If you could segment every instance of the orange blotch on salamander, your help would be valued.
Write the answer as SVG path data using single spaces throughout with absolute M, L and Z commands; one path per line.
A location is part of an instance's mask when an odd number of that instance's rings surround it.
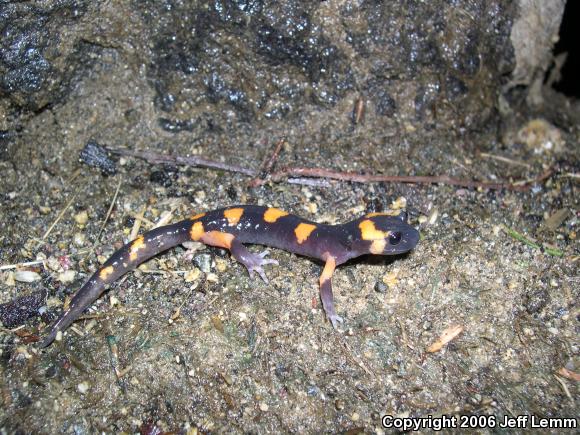
M 228 225 L 231 226 L 237 225 L 240 219 L 244 212 L 244 208 L 231 208 L 233 209 L 228 209 L 224 211 L 224 216 L 228 221 Z
M 374 222 L 371 220 L 364 220 L 359 223 L 359 228 L 361 232 L 361 238 L 364 240 L 377 240 L 384 239 L 388 236 L 388 232 L 381 231 L 376 228 Z
M 300 244 L 307 240 L 311 233 L 316 229 L 316 225 L 304 223 L 300 223 L 295 229 L 294 232 L 298 242 Z
M 319 279 L 320 286 L 321 285 L 325 282 L 331 279 L 332 276 L 336 267 L 336 262 L 335 258 L 331 256 L 327 256 L 327 257 L 323 271 Z
M 201 238 L 202 242 L 208 245 L 229 249 L 231 248 L 231 245 L 235 235 L 229 233 L 225 233 L 218 231 L 210 231 L 203 234 Z
M 99 273 L 99 278 L 104 281 L 114 272 L 114 267 L 112 266 L 108 266 L 101 269 L 101 271 Z
M 199 219 L 205 216 L 206 214 L 204 211 L 203 213 L 199 213 L 192 216 L 190 219 L 194 221 Z
M 370 246 L 369 248 L 369 252 L 373 254 L 379 255 L 383 253 L 385 248 L 387 244 L 387 242 L 385 238 L 381 239 L 377 239 L 372 241 Z
M 288 215 L 288 212 L 275 208 L 268 208 L 264 213 L 263 218 L 265 222 L 270 223 L 274 223 L 280 218 Z
M 129 258 L 132 262 L 138 258 L 138 251 L 146 247 L 146 244 L 143 236 L 140 236 L 132 242 L 129 251 Z
M 193 224 L 191 229 L 190 232 L 190 238 L 194 241 L 199 241 L 205 232 L 204 227 L 202 222 L 198 221 Z

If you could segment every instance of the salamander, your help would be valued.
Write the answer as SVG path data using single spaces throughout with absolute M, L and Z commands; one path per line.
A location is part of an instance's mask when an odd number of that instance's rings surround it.
M 104 291 L 105 287 L 146 260 L 170 248 L 188 241 L 197 241 L 209 245 L 227 249 L 236 260 L 245 266 L 251 278 L 255 272 L 268 283 L 263 266 L 270 264 L 279 264 L 276 260 L 265 258 L 268 252 L 252 253 L 243 244 L 257 244 L 281 249 L 324 262 L 324 267 L 319 279 L 320 296 L 325 313 L 334 328 L 344 320 L 335 313 L 331 281 L 335 268 L 349 260 L 366 254 L 385 255 L 401 254 L 412 250 L 419 241 L 419 232 L 407 223 L 407 213 L 403 211 L 369 213 L 359 218 L 343 224 L 335 225 L 323 224 L 310 221 L 276 208 L 251 205 L 238 205 L 196 214 L 177 223 L 156 228 L 141 235 L 115 252 L 73 296 L 68 307 L 51 326 L 46 337 L 38 344 L 44 348 L 54 340 L 58 332 L 64 330 L 82 314 Z

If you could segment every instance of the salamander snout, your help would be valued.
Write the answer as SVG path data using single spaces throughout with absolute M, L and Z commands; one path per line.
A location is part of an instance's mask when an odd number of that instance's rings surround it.
M 417 230 L 409 225 L 405 224 L 400 227 L 388 231 L 388 235 L 386 238 L 386 244 L 382 254 L 392 255 L 404 253 L 413 249 L 418 243 L 420 236 Z
M 361 218 L 357 223 L 358 229 L 360 236 L 360 242 L 365 250 L 372 254 L 381 255 L 393 255 L 405 253 L 413 249 L 419 241 L 419 232 L 414 228 L 398 217 L 383 215 L 377 215 Z

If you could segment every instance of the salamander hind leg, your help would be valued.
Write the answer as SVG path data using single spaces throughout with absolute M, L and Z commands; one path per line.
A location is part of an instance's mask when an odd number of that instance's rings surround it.
M 320 295 L 325 313 L 334 328 L 337 328 L 338 324 L 344 322 L 343 318 L 337 315 L 334 306 L 332 288 L 331 279 L 336 266 L 336 261 L 334 257 L 328 256 L 326 260 L 325 266 L 319 280 L 320 286 Z
M 235 239 L 233 239 L 231 244 L 230 251 L 232 255 L 235 259 L 246 267 L 249 273 L 250 277 L 253 277 L 254 272 L 258 273 L 264 282 L 268 283 L 268 280 L 262 266 L 269 264 L 273 264 L 278 265 L 278 260 L 270 259 L 263 258 L 270 252 L 266 250 L 258 254 L 250 252 L 242 243 Z

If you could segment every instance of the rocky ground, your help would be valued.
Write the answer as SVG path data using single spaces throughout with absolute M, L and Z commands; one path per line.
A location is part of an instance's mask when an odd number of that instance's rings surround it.
M 467 424 L 491 423 L 522 415 L 551 418 L 578 416 L 578 233 L 579 113 L 577 104 L 545 87 L 533 91 L 530 76 L 517 85 L 505 81 L 506 73 L 517 71 L 509 39 L 515 13 L 506 1 L 467 3 L 452 10 L 433 3 L 395 8 L 351 2 L 282 2 L 274 6 L 259 2 L 42 2 L 33 9 L 19 1 L 2 7 L 3 37 L 0 160 L 0 303 L 26 296 L 33 309 L 2 328 L 0 354 L 2 404 L 0 423 L 6 433 L 181 432 L 382 432 L 381 417 L 479 416 Z M 33 344 L 69 297 L 115 249 L 161 220 L 172 223 L 198 212 L 239 203 L 277 206 L 318 222 L 342 223 L 366 212 L 405 207 L 422 238 L 412 253 L 398 258 L 363 258 L 338 268 L 334 280 L 336 306 L 345 323 L 336 331 L 324 319 L 317 288 L 321 265 L 282 250 L 270 252 L 281 265 L 268 267 L 269 284 L 253 279 L 224 251 L 199 246 L 193 253 L 180 246 L 151 260 L 121 279 L 55 344 L 42 351 Z M 251 187 L 252 176 L 213 168 L 156 164 L 129 156 L 107 155 L 113 166 L 96 168 L 80 153 L 89 142 L 118 149 L 141 150 L 176 156 L 196 156 L 257 171 L 281 139 L 284 143 L 273 170 L 295 165 L 378 175 L 449 176 L 456 179 L 507 183 L 501 188 L 284 178 Z M 20 307 L 6 305 L 2 319 Z

